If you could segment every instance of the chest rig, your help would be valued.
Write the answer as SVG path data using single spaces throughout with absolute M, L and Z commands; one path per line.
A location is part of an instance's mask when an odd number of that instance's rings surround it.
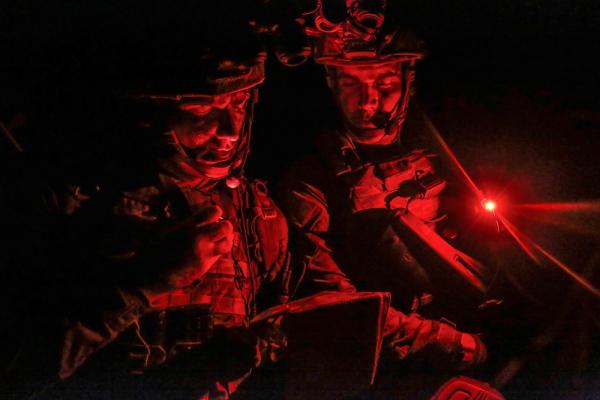
M 408 151 L 396 143 L 383 147 L 371 147 L 357 148 L 349 138 L 338 134 L 329 136 L 330 141 L 326 159 L 333 176 L 332 188 L 329 192 L 332 200 L 330 210 L 332 229 L 338 239 L 333 244 L 346 259 L 346 272 L 351 279 L 366 290 L 392 292 L 395 307 L 407 311 L 415 311 L 418 307 L 431 301 L 431 284 L 427 274 L 409 246 L 393 227 L 398 214 L 409 212 L 425 224 L 434 224 L 438 219 L 439 195 L 446 186 L 446 182 L 436 175 L 432 159 L 434 155 L 421 150 Z
M 233 246 L 230 253 L 222 255 L 212 268 L 195 284 L 190 287 L 164 293 L 151 300 L 152 310 L 141 318 L 135 330 L 135 336 L 129 346 L 131 355 L 139 359 L 131 371 L 139 373 L 149 367 L 158 365 L 180 352 L 191 349 L 211 338 L 214 326 L 245 326 L 256 313 L 256 296 L 263 283 L 272 281 L 282 268 L 287 271 L 287 226 L 281 213 L 269 197 L 264 183 L 259 181 L 248 182 L 244 180 L 236 189 L 214 188 L 208 192 L 190 187 L 179 188 L 188 209 L 192 214 L 209 205 L 219 206 L 223 211 L 223 217 L 231 222 L 234 228 Z
M 341 136 L 338 150 L 330 160 L 336 176 L 344 181 L 351 205 L 351 211 L 354 214 L 371 209 L 407 210 L 426 222 L 432 221 L 436 218 L 439 206 L 439 194 L 445 189 L 446 181 L 436 175 L 432 161 L 435 155 L 422 150 L 407 151 L 397 146 L 386 154 L 373 157 L 361 157 L 358 150 L 349 138 Z

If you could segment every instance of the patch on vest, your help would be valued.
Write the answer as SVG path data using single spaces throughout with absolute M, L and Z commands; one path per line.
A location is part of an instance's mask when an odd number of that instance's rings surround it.
M 430 220 L 436 217 L 439 204 L 438 194 L 446 187 L 446 182 L 435 175 L 432 164 L 426 155 L 420 154 L 413 155 L 383 163 L 367 166 L 358 180 L 350 189 L 350 195 L 353 213 L 374 209 L 407 209 L 424 220 Z

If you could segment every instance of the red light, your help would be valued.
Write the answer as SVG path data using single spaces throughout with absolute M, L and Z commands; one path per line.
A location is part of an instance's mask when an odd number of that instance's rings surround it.
M 226 186 L 231 189 L 235 189 L 241 184 L 240 179 L 234 176 L 228 176 L 226 180 Z
M 482 202 L 482 205 L 485 210 L 492 213 L 494 212 L 496 208 L 496 204 L 494 201 L 486 199 L 485 198 Z

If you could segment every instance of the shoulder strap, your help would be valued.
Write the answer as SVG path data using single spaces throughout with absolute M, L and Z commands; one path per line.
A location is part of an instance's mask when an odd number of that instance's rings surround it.
M 288 226 L 285 218 L 283 214 L 273 201 L 268 194 L 266 183 L 259 180 L 254 180 L 248 184 L 250 195 L 250 202 L 251 214 L 250 227 L 251 239 L 254 243 L 250 244 L 253 251 L 253 255 L 260 264 L 261 274 L 266 281 L 272 281 L 281 270 L 286 267 L 288 260 L 288 253 L 287 249 L 288 239 Z

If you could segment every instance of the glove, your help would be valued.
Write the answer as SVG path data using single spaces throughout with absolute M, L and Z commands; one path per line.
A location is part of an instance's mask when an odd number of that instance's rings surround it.
M 172 229 L 161 236 L 157 243 L 153 243 L 140 251 L 139 266 L 136 272 L 141 275 L 138 287 L 146 297 L 151 300 L 162 293 L 188 287 L 203 277 L 223 254 L 229 253 L 232 248 L 234 232 L 232 223 L 222 219 L 222 209 L 217 206 L 210 206 L 203 209 L 193 217 L 192 221 Z
M 462 353 L 463 351 L 462 368 L 460 369 L 470 369 L 478 366 L 482 364 L 486 361 L 487 357 L 487 349 L 485 345 L 477 335 L 469 334 L 464 333 L 461 339 Z
M 458 331 L 448 321 L 439 321 L 427 320 L 416 314 L 410 314 L 406 316 L 394 310 L 392 319 L 389 315 L 386 326 L 386 339 L 396 357 L 400 359 L 415 359 L 425 362 L 435 368 L 449 368 L 457 370 L 462 370 L 475 367 L 484 362 L 487 357 L 487 351 L 485 346 L 478 336 Z M 396 326 L 392 330 L 392 325 Z
M 259 334 L 258 339 L 258 357 L 256 366 L 262 365 L 268 362 L 278 362 L 283 356 L 287 347 L 287 338 L 282 328 L 283 315 L 268 322 L 268 325 L 262 334 Z
M 192 260 L 181 268 L 176 268 L 171 274 L 169 283 L 171 288 L 178 289 L 188 286 L 205 275 L 221 256 L 231 251 L 233 242 L 233 225 L 227 220 L 222 219 L 222 209 L 217 206 L 210 206 L 201 211 L 195 218 L 195 228 L 192 246 Z
M 440 348 L 445 353 L 451 356 L 453 365 L 458 370 L 463 370 L 475 367 L 483 363 L 487 357 L 487 350 L 484 344 L 477 335 L 467 333 L 463 333 L 455 329 L 455 327 L 444 321 L 441 322 L 431 321 L 433 324 L 437 324 L 437 333 L 432 344 Z

